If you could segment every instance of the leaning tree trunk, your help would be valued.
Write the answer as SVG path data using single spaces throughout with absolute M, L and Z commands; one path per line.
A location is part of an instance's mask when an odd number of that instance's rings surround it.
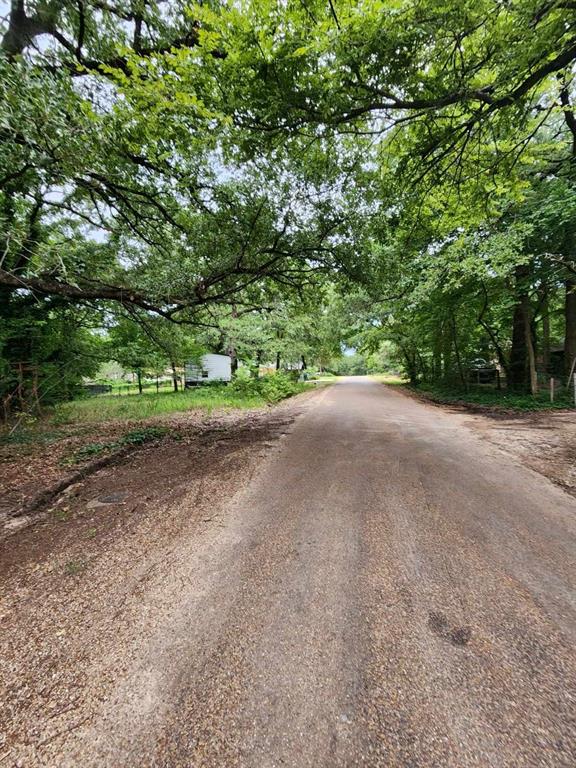
M 565 336 L 564 355 L 565 374 L 568 379 L 573 371 L 576 356 L 576 280 L 571 276 L 565 282 Z M 572 160 L 576 159 L 576 116 L 570 98 L 568 83 L 564 79 L 560 92 L 560 102 L 563 108 L 564 120 L 572 135 Z

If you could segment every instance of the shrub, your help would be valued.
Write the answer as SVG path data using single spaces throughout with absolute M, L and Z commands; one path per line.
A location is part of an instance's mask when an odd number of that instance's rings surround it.
M 305 385 L 296 381 L 288 374 L 282 372 L 271 374 L 258 378 L 249 379 L 242 377 L 235 378 L 230 385 L 231 390 L 239 394 L 244 395 L 260 396 L 270 403 L 277 402 L 305 390 Z

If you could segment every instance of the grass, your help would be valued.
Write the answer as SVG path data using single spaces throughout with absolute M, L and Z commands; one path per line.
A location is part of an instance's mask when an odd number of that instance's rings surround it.
M 472 387 L 466 392 L 459 388 L 424 383 L 413 389 L 413 391 L 420 393 L 439 403 L 469 404 L 510 410 L 527 411 L 548 410 L 574 408 L 574 403 L 571 392 L 558 392 L 554 402 L 550 402 L 549 392 L 544 391 L 535 396 L 528 394 L 518 393 L 479 387 Z
M 203 410 L 209 413 L 215 409 L 226 408 L 250 408 L 262 406 L 266 401 L 262 396 L 236 392 L 225 386 L 211 386 L 190 389 L 179 392 L 147 392 L 143 394 L 124 397 L 102 395 L 97 397 L 64 403 L 54 408 L 53 421 L 57 424 L 89 424 L 116 421 L 144 420 L 163 415 L 192 410 Z
M 76 464 L 99 456 L 105 453 L 109 453 L 123 447 L 141 445 L 145 443 L 157 440 L 168 434 L 169 430 L 165 428 L 148 426 L 132 430 L 126 433 L 118 439 L 114 441 L 89 443 L 84 445 L 73 453 L 70 457 L 66 458 L 64 463 L 69 464 Z
M 78 575 L 86 569 L 87 565 L 86 560 L 82 559 L 68 561 L 65 565 L 65 568 L 64 568 L 66 575 L 73 576 Z
M 136 382 L 119 381 L 105 382 L 112 387 L 111 394 L 122 396 L 139 394 L 139 390 Z M 173 381 L 163 381 L 158 383 L 158 392 L 173 392 Z M 157 386 L 155 381 L 144 381 L 143 386 L 144 392 L 157 392 Z M 94 397 L 107 397 L 106 393 L 101 395 L 91 395 Z
M 123 396 L 102 395 L 64 403 L 46 410 L 41 417 L 28 417 L 12 427 L 7 426 L 0 431 L 0 450 L 5 446 L 16 449 L 21 456 L 49 443 L 56 443 L 70 437 L 101 436 L 98 425 L 133 429 L 112 440 L 87 442 L 73 452 L 58 458 L 63 466 L 85 461 L 130 445 L 136 445 L 162 437 L 167 431 L 165 427 L 146 426 L 140 423 L 179 412 L 198 411 L 209 414 L 218 409 L 241 409 L 258 408 L 304 391 L 315 385 L 294 382 L 288 375 L 275 375 L 257 379 L 236 380 L 228 386 L 219 384 L 189 389 L 176 393 L 172 391 L 156 393 L 155 389 L 140 395 Z M 171 436 L 178 440 L 178 433 L 172 431 Z
M 371 374 L 370 377 L 372 379 L 386 384 L 395 386 L 404 385 L 406 380 L 397 374 L 381 373 L 383 374 Z

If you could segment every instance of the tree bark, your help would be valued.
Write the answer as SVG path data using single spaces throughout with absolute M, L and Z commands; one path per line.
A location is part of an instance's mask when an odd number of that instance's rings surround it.
M 142 373 L 140 369 L 138 369 L 136 373 L 137 373 L 137 379 L 139 394 L 142 394 L 143 390 L 142 381 Z
M 454 315 L 452 315 L 451 320 L 452 339 L 458 370 L 460 380 L 464 389 L 467 389 L 467 383 L 464 372 L 457 338 L 456 320 Z
M 452 366 L 452 343 L 449 325 L 446 321 L 443 325 L 442 334 L 442 369 L 443 371 L 442 376 L 445 382 L 451 380 Z
M 515 268 L 515 288 L 517 300 L 514 310 L 512 321 L 512 343 L 508 367 L 508 388 L 517 391 L 527 391 L 528 356 L 527 339 L 525 328 L 523 300 L 527 294 L 526 281 L 530 269 L 525 265 L 520 265 Z
M 256 357 L 252 369 L 251 374 L 253 378 L 258 379 L 259 377 L 259 372 L 263 354 L 263 350 L 257 350 Z
M 544 372 L 549 372 L 550 362 L 550 320 L 549 297 L 549 290 L 548 285 L 544 283 L 541 289 L 541 305 L 542 327 L 542 362 Z
M 527 293 L 522 296 L 521 307 L 521 313 L 522 317 L 527 355 L 528 369 L 529 373 L 530 391 L 532 395 L 536 395 L 538 391 L 538 384 L 536 366 L 535 349 L 532 334 L 530 299 Z
M 576 355 L 576 280 L 573 278 L 568 278 L 565 282 L 565 333 L 564 356 L 565 374 L 567 378 L 570 375 Z
M 178 374 L 176 369 L 176 365 L 174 361 L 171 361 L 171 366 L 173 382 L 174 392 L 178 392 L 179 388 L 178 384 L 179 380 Z

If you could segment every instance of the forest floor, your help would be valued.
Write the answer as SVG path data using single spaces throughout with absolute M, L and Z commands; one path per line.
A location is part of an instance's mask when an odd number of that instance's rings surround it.
M 0 541 L 0 764 L 2 768 L 156 766 L 337 768 L 399 766 L 461 768 L 568 768 L 576 763 L 576 725 L 574 721 L 576 621 L 574 551 L 576 544 L 576 501 L 523 464 L 528 444 L 567 428 L 567 422 L 501 421 L 424 403 L 368 379 L 351 379 L 259 411 L 224 414 L 204 424 L 181 424 L 182 437 L 145 444 L 69 488 L 41 514 Z

